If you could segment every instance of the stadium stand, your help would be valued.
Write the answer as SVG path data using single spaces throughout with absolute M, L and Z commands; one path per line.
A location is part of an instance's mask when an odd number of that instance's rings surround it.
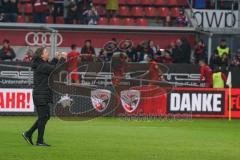
M 107 0 L 93 0 L 88 2 L 92 2 L 92 4 L 96 9 L 100 17 L 99 16 L 98 24 L 111 25 L 114 23 L 111 18 L 115 17 L 120 19 L 118 19 L 119 22 L 113 24 L 129 25 L 134 25 L 133 21 L 143 21 L 136 19 L 141 18 L 147 19 L 145 21 L 149 22 L 148 25 L 158 25 L 159 21 L 163 21 L 167 16 L 171 16 L 174 20 L 178 16 L 179 10 L 183 9 L 188 8 L 187 0 L 172 0 L 168 1 L 162 0 L 119 0 L 118 3 L 119 7 L 115 15 L 109 16 L 106 6 L 108 2 Z M 47 14 L 46 19 L 45 18 L 46 23 L 50 23 L 63 24 L 67 22 L 66 17 L 67 9 L 63 5 L 63 1 L 54 1 L 50 0 L 52 1 L 47 1 L 50 9 Z M 17 6 L 18 12 L 17 21 L 15 22 L 22 23 L 33 23 L 34 10 L 33 5 L 31 0 L 19 0 Z M 80 11 L 78 17 L 80 20 L 81 13 Z M 76 23 L 82 24 L 81 20 Z M 56 5 L 62 9 L 62 10 L 54 6 Z M 131 23 L 129 22 L 129 18 L 131 19 Z M 55 13 L 59 11 L 61 13 Z M 125 23 L 119 23 L 123 21 Z

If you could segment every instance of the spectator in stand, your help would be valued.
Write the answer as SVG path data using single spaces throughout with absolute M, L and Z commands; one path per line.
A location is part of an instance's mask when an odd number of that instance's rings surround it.
M 205 62 L 205 60 L 200 60 L 199 62 L 200 68 L 201 66 L 200 72 L 201 76 L 200 74 L 200 81 L 204 81 L 205 83 L 205 87 L 207 88 L 211 88 L 212 86 L 212 70 Z
M 77 50 L 77 45 L 73 44 L 71 46 L 71 51 L 69 54 L 68 52 L 67 59 L 68 64 L 67 69 L 69 73 L 73 72 L 77 72 L 78 70 L 78 66 L 81 61 L 80 53 Z M 71 81 L 74 83 L 80 83 L 80 79 L 78 78 L 80 78 L 78 74 L 71 74 Z
M 16 22 L 17 20 L 18 6 L 17 8 L 18 0 L 3 0 L 2 3 L 3 13 L 5 14 L 6 18 L 6 20 L 4 21 L 9 22 Z
M 226 75 L 223 73 L 219 67 L 215 68 L 212 76 L 213 82 L 213 88 L 223 88 L 225 87 L 225 83 L 227 79 Z
M 188 22 L 187 23 L 187 18 L 183 9 L 181 10 L 180 11 L 179 15 L 176 19 L 176 23 L 178 27 L 183 27 L 187 26 Z
M 223 58 L 223 54 L 227 54 L 230 58 L 230 48 L 227 46 L 226 41 L 225 39 L 221 39 L 219 46 L 217 48 L 218 54 L 220 58 Z
M 10 43 L 10 41 L 6 39 L 4 40 L 3 41 L 3 46 L 0 50 L 0 60 L 10 60 L 12 61 L 16 56 L 15 52 L 13 48 L 11 48 Z
M 175 46 L 175 42 L 171 42 L 169 46 L 168 45 L 167 49 L 170 53 L 171 57 L 173 53 L 173 49 L 177 46 Z
M 49 6 L 50 4 L 48 0 L 34 0 L 32 1 L 33 5 L 33 11 L 34 23 L 45 23 L 46 21 L 47 14 L 48 16 L 50 12 Z
M 165 17 L 164 21 L 164 25 L 162 26 L 170 27 L 174 24 L 172 24 L 172 19 L 170 15 L 169 15 Z
M 215 50 L 213 55 L 211 57 L 210 61 L 210 65 L 212 69 L 217 67 L 221 66 L 222 62 L 222 59 L 220 58 L 217 50 Z
M 86 40 L 82 49 L 81 50 L 81 54 L 84 54 L 95 55 L 95 50 L 93 46 L 92 45 L 92 41 L 90 40 Z
M 80 13 L 78 12 L 78 8 L 77 1 L 75 0 L 65 0 L 64 3 L 64 4 L 66 11 L 65 16 L 66 16 L 65 20 L 67 24 L 77 24 L 79 19 L 79 15 Z
M 126 53 L 128 56 L 128 60 L 131 62 L 137 62 L 138 60 L 138 56 L 137 51 L 135 47 L 133 47 L 129 48 L 126 52 Z
M 221 67 L 228 67 L 229 65 L 230 60 L 229 59 L 228 55 L 225 53 L 224 53 L 222 58 L 221 61 Z
M 87 24 L 89 23 L 85 23 L 85 19 L 84 12 L 88 10 L 88 11 L 92 10 L 93 5 L 92 0 L 77 0 L 77 10 L 79 11 L 77 11 L 79 15 L 79 23 L 82 24 Z
M 92 47 L 92 43 L 91 40 L 86 40 L 84 45 L 81 51 L 81 54 L 86 56 L 82 57 L 83 60 L 92 61 L 93 61 L 93 57 L 95 57 L 95 50 L 93 46 Z
M 150 47 L 154 47 L 149 45 L 151 44 L 150 43 L 152 44 L 150 45 L 154 45 L 154 43 L 150 41 L 145 41 L 141 43 L 141 47 L 139 48 L 140 50 L 139 49 L 140 54 L 139 61 L 142 61 L 144 59 L 144 55 L 147 55 L 152 58 L 154 57 L 154 50 Z
M 204 43 L 203 40 L 199 40 L 196 46 L 195 45 L 194 56 L 195 60 L 195 64 L 198 64 L 199 62 L 199 60 L 204 59 L 206 60 L 207 57 L 206 52 L 206 48 Z
M 101 49 L 99 53 L 98 58 L 101 62 L 107 62 L 111 60 L 109 58 L 108 60 L 107 51 L 105 49 Z
M 34 53 L 33 50 L 29 49 L 25 55 L 23 59 L 23 62 L 27 63 L 31 63 L 33 58 Z
M 233 59 L 232 64 L 236 66 L 240 67 L 240 51 L 239 49 L 236 55 Z
M 67 25 L 68 21 L 68 12 L 69 8 L 68 7 L 71 1 L 69 0 L 64 0 L 63 3 L 63 11 L 64 23 L 66 23 Z
M 119 4 L 118 0 L 108 0 L 106 6 L 107 14 L 108 18 L 115 17 L 117 12 L 119 8 Z
M 148 41 L 149 49 L 153 51 L 150 51 L 154 54 L 153 55 L 157 54 L 157 53 L 160 49 L 159 45 L 155 45 L 153 41 L 151 40 Z
M 6 16 L 4 13 L 0 13 L 0 22 L 6 22 L 7 21 Z
M 195 0 L 195 8 L 198 9 L 206 9 L 206 0 Z
M 63 0 L 55 0 L 53 4 L 53 9 L 52 13 L 54 18 L 54 22 L 56 22 L 56 18 L 60 16 L 63 16 L 64 14 L 64 9 Z
M 95 7 L 93 7 L 89 10 L 84 11 L 83 16 L 83 24 L 93 25 L 97 25 L 98 24 L 99 16 L 97 11 Z
M 163 63 L 168 63 L 166 64 L 173 63 L 173 59 L 170 54 L 170 51 L 166 50 L 164 50 L 163 55 L 161 59 L 162 64 Z
M 183 54 L 183 61 L 181 62 L 186 63 L 190 63 L 191 55 L 191 46 L 189 42 L 186 38 L 182 38 L 180 39 L 181 43 L 181 46 L 180 46 L 182 50 Z
M 172 48 L 172 56 L 174 63 L 183 63 L 183 62 L 184 56 L 183 58 L 184 54 L 183 51 L 181 45 L 182 47 L 182 42 L 179 38 L 176 42 L 176 46 L 175 44 L 174 48 Z

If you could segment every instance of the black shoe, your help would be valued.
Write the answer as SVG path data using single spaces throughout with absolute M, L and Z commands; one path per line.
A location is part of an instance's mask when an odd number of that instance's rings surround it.
M 23 138 L 25 139 L 27 143 L 33 145 L 32 138 L 33 137 L 27 136 L 26 132 L 25 132 L 23 133 L 22 134 Z
M 51 145 L 44 143 L 37 143 L 36 146 L 48 147 L 52 146 Z

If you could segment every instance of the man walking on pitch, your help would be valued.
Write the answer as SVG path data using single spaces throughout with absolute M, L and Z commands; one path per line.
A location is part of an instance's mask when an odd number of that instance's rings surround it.
M 48 62 L 49 56 L 49 54 L 46 48 L 42 47 L 37 49 L 34 56 L 32 65 L 32 69 L 34 72 L 34 78 L 33 97 L 34 105 L 35 105 L 38 116 L 38 118 L 31 128 L 27 131 L 22 134 L 23 138 L 30 144 L 33 145 L 32 138 L 33 133 L 37 130 L 38 130 L 38 136 L 36 145 L 39 146 L 51 146 L 46 143 L 45 143 L 43 138 L 44 136 L 45 127 L 50 117 L 50 107 L 49 105 L 52 101 L 52 94 L 48 85 L 48 79 L 50 75 L 50 73 L 54 70 L 57 63 L 61 61 L 63 62 L 64 60 L 65 59 L 60 56 L 56 56 L 51 63 Z

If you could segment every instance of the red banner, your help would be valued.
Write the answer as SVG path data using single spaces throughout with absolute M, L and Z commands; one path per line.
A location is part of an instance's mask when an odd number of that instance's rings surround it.
M 0 92 L 0 112 L 34 112 L 34 107 L 32 97 L 32 89 L 11 89 L 7 88 L 9 89 L 1 89 Z
M 227 118 L 229 115 L 229 90 L 227 89 L 198 88 L 174 88 L 168 92 L 164 94 L 161 90 L 157 91 L 160 93 L 152 97 L 147 97 L 142 95 L 150 94 L 148 95 L 153 95 L 151 92 L 147 93 L 141 90 L 141 99 L 138 108 L 132 113 L 126 113 L 129 115 L 135 115 L 154 116 L 177 115 L 187 115 L 192 117 Z M 232 118 L 240 118 L 240 89 L 232 89 L 231 100 L 231 112 Z M 125 112 L 121 109 L 120 113 L 122 114 Z

